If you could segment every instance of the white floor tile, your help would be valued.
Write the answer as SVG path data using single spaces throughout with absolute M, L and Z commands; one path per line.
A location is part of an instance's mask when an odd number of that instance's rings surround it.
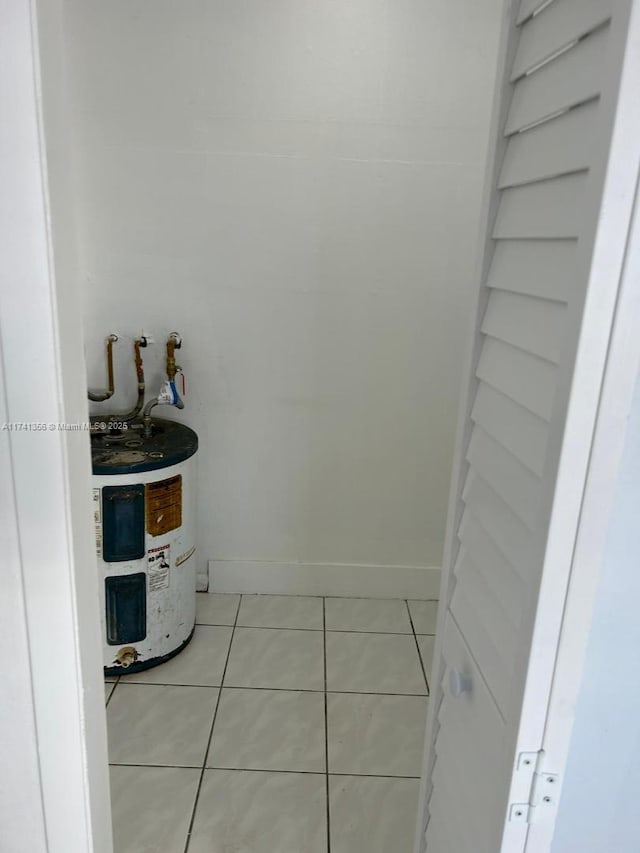
M 235 594 L 198 593 L 196 596 L 196 623 L 208 625 L 223 625 L 232 626 L 235 622 L 240 596 Z
M 329 772 L 359 775 L 400 776 L 420 776 L 422 760 L 427 704 L 428 700 L 423 697 L 340 694 L 328 694 L 328 725 Z
M 114 838 L 114 853 L 183 853 L 194 802 L 200 777 L 200 769 L 153 767 L 131 767 L 115 766 L 110 768 L 111 786 L 111 798 Z
M 421 657 L 427 678 L 429 682 L 429 687 L 432 688 L 431 680 L 432 672 L 431 672 L 435 641 L 435 637 L 426 635 L 417 637 Z
M 436 631 L 436 623 L 437 617 L 438 601 L 408 601 L 414 628 L 417 634 L 429 634 L 434 635 Z
M 206 766 L 218 768 L 312 772 L 325 772 L 325 721 L 324 698 L 322 693 L 225 688 L 222 693 L 215 724 L 212 742 Z
M 245 853 L 327 853 L 324 694 L 324 647 L 322 598 L 201 594 L 197 598 L 199 623 L 192 643 L 177 658 L 152 670 L 105 684 L 111 763 L 116 853 L 182 853 L 224 669 L 237 611 L 238 618 L 188 853 L 240 850 Z M 420 657 L 429 669 L 433 650 L 437 601 L 410 601 L 411 615 L 418 637 L 418 651 L 404 601 L 327 598 L 326 602 L 327 700 L 331 815 L 331 853 L 412 853 L 419 781 L 419 777 L 428 698 Z
M 107 708 L 107 719 L 110 763 L 118 764 L 167 765 L 194 767 L 202 766 L 219 691 L 214 688 L 126 684 L 121 682 Z
M 232 627 L 197 625 L 191 642 L 178 655 L 166 662 L 150 669 L 134 674 L 121 676 L 128 683 L 161 684 L 207 686 L 220 686 L 233 631 Z
M 326 825 L 326 784 L 324 775 L 220 770 L 206 770 L 198 802 L 188 853 L 212 853 L 216 851 L 240 851 L 244 853 L 327 853 Z
M 331 853 L 412 853 L 413 849 L 419 787 L 419 780 L 407 779 L 387 779 L 371 777 L 346 777 L 332 776 L 330 782 Z
M 325 603 L 326 621 L 327 630 L 401 633 L 412 634 L 412 629 L 405 600 L 387 600 L 344 598 L 327 598 Z
M 238 618 L 238 625 L 250 627 L 289 628 L 323 630 L 323 606 L 321 598 L 309 597 L 262 595 L 243 595 Z
M 394 635 L 329 632 L 326 636 L 327 674 L 327 690 L 332 691 L 346 691 L 368 693 L 396 693 L 426 695 L 426 686 L 414 637 Z
M 253 628 L 236 628 L 230 654 L 225 681 L 225 686 L 277 688 L 299 690 L 324 690 L 323 644 L 323 632 Z

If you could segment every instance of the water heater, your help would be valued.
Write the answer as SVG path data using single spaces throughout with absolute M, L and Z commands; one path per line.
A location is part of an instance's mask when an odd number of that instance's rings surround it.
M 191 639 L 195 623 L 196 562 L 195 557 L 196 469 L 197 434 L 186 425 L 154 417 L 147 426 L 133 423 L 124 430 L 112 429 L 92 436 L 93 499 L 98 566 L 101 577 L 101 605 L 105 674 L 112 675 L 135 672 L 159 664 L 178 653 Z

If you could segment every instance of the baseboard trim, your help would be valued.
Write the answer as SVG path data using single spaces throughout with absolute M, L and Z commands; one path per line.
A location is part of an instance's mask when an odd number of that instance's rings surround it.
M 280 563 L 275 562 L 214 560 L 209 560 L 209 593 L 226 593 L 341 596 L 352 597 L 438 599 L 441 569 L 434 567 L 362 565 L 354 564 Z

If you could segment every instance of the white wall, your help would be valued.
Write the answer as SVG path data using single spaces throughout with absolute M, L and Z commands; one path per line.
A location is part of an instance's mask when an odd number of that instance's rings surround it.
M 186 340 L 180 359 L 188 375 L 187 409 L 181 417 L 201 434 L 200 560 L 328 563 L 394 566 L 440 566 L 462 349 L 483 164 L 500 1 L 438 0 L 183 0 L 67 0 L 67 32 L 76 106 L 81 267 L 85 283 L 86 342 L 91 385 L 103 384 L 102 339 L 111 331 L 119 332 L 118 375 L 125 390 L 116 400 L 126 406 L 134 398 L 134 369 L 126 357 L 132 337 L 144 329 L 159 338 L 176 328 Z M 161 347 L 146 354 L 154 386 L 160 379 Z
M 567 770 L 560 802 L 552 853 L 636 853 L 640 848 L 640 827 L 637 804 L 640 799 L 640 622 L 639 614 L 640 590 L 640 526 L 637 521 L 640 504 L 640 384 L 638 380 L 620 471 L 600 583 L 597 595 L 581 691 L 578 701 Z

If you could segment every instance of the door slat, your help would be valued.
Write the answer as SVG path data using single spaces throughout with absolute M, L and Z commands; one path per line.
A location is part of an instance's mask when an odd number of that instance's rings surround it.
M 534 239 L 546 238 L 557 239 L 576 238 L 580 231 L 583 215 L 583 200 L 587 171 L 521 186 L 510 187 L 502 191 L 493 234 L 495 239 L 511 239 L 515 238 Z
M 465 837 L 472 850 L 474 839 L 477 839 L 480 827 L 487 824 L 487 813 L 492 805 L 490 792 L 486 788 L 482 791 L 476 790 L 470 781 L 468 768 L 465 763 L 465 757 L 473 747 L 472 737 L 461 742 L 453 739 L 447 733 L 440 742 L 438 753 L 440 759 L 438 763 L 440 769 L 434 768 L 434 783 L 441 780 L 448 796 L 455 795 L 459 791 L 459 796 L 472 797 L 477 803 L 472 817 L 476 820 L 474 827 L 469 820 L 465 822 Z M 450 712 L 454 710 L 455 700 L 452 697 L 446 711 Z
M 475 660 L 489 688 L 495 703 L 503 716 L 508 705 L 509 689 L 512 675 L 485 623 L 476 609 L 475 602 L 471 602 L 467 597 L 465 589 L 456 585 L 451 601 L 450 610 L 468 642 L 469 646 L 473 648 Z
M 471 415 L 472 420 L 481 426 L 491 436 L 498 441 L 536 475 L 542 476 L 546 455 L 548 432 L 548 424 L 508 397 L 482 382 L 478 386 L 476 397 Z
M 484 341 L 476 373 L 477 377 L 527 408 L 535 414 L 548 421 L 551 417 L 557 381 L 557 367 L 552 363 L 495 338 L 487 337 Z
M 574 269 L 576 245 L 576 240 L 501 240 L 496 243 L 486 285 L 493 288 L 561 302 L 568 301 L 574 276 Z
M 512 82 L 559 51 L 600 26 L 611 18 L 612 0 L 557 0 L 523 26 L 511 76 Z
M 529 76 L 520 79 L 515 85 L 504 134 L 509 135 L 525 127 L 598 96 L 602 88 L 603 63 L 608 37 L 608 26 L 582 40 L 577 45 Z
M 520 607 L 511 612 L 503 606 L 495 591 L 495 579 L 487 577 L 486 566 L 481 571 L 478 567 L 481 561 L 476 565 L 468 552 L 463 547 L 459 552 L 454 571 L 456 578 L 457 588 L 464 590 L 466 600 L 474 602 L 474 609 L 481 615 L 483 623 L 487 624 L 487 632 L 498 651 L 507 671 L 512 673 L 514 664 L 515 646 L 519 625 Z M 464 634 L 464 625 L 459 622 L 461 630 Z
M 450 846 L 451 840 L 447 838 L 447 832 L 439 821 L 435 820 L 430 823 L 428 829 L 424 837 L 424 842 L 429 844 L 429 853 L 456 853 L 455 849 Z
M 572 109 L 547 122 L 511 136 L 508 141 L 499 181 L 500 188 L 539 181 L 587 169 L 590 163 L 599 107 L 599 98 Z
M 516 20 L 517 24 L 521 24 L 533 14 L 537 10 L 546 5 L 551 1 L 549 0 L 522 0 Z
M 506 566 L 513 569 L 517 576 L 527 585 L 530 580 L 535 558 L 535 541 L 531 531 L 514 512 L 511 506 L 505 502 L 477 470 L 470 470 L 463 494 L 465 509 L 459 532 L 465 536 L 465 545 L 467 544 L 466 535 L 473 536 L 468 546 L 472 553 L 476 553 L 491 565 L 497 564 L 502 576 L 505 572 L 505 567 L 494 549 L 507 561 Z M 471 521 L 478 525 L 478 529 L 472 528 Z
M 437 816 L 427 830 L 427 851 L 439 853 L 438 847 L 434 847 L 434 839 L 443 836 L 451 840 L 455 853 L 474 853 L 465 836 L 459 822 L 455 818 L 455 807 L 447 790 L 441 783 L 434 791 L 432 797 L 432 805 L 434 812 Z
M 496 599 L 514 626 L 520 623 L 520 613 L 525 602 L 529 573 L 520 560 L 515 566 L 473 512 L 473 501 L 465 506 L 458 539 L 461 544 L 458 560 L 462 560 L 465 556 L 485 578 L 486 582 L 493 588 Z
M 485 334 L 557 364 L 562 356 L 564 337 L 564 325 L 566 306 L 546 300 L 500 291 L 493 291 L 490 295 L 481 329 Z
M 530 529 L 534 529 L 537 523 L 541 497 L 540 490 L 540 479 L 523 466 L 520 462 L 501 445 L 489 436 L 479 426 L 475 425 L 469 445 L 467 460 L 497 492 L 500 497 L 511 506 L 513 510 Z

